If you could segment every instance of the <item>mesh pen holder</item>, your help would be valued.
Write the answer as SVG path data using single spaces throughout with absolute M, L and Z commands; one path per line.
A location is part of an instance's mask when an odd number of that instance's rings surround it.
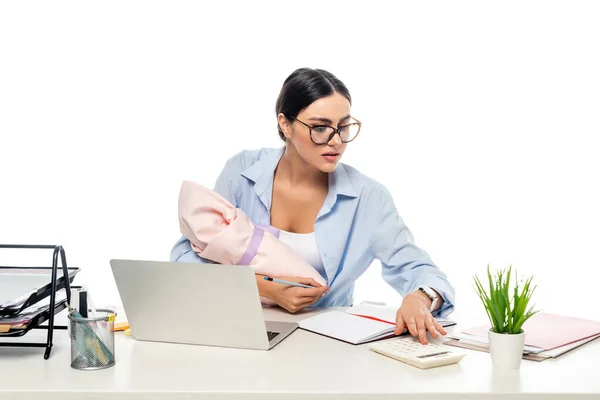
M 114 322 L 116 314 L 112 310 L 104 309 L 97 309 L 95 313 L 97 317 L 89 318 L 83 318 L 77 314 L 70 313 L 68 317 L 70 321 L 71 359 L 71 367 L 80 370 L 96 370 L 110 367 L 115 364 L 114 339 Z

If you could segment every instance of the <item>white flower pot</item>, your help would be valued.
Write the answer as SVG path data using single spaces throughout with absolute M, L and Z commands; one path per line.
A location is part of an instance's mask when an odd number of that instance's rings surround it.
M 523 330 L 518 334 L 495 333 L 491 329 L 488 331 L 489 347 L 493 366 L 498 369 L 509 370 L 519 369 L 523 354 L 525 339 L 525 333 Z

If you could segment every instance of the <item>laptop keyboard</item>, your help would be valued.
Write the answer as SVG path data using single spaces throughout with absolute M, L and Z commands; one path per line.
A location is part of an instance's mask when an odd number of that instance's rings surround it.
M 267 331 L 268 339 L 268 341 L 270 341 L 274 339 L 274 338 L 280 334 L 280 332 L 277 332 Z

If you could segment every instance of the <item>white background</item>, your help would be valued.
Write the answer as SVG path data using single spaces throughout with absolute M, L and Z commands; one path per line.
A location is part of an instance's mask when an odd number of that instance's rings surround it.
M 273 107 L 283 80 L 297 67 L 325 68 L 345 82 L 353 97 L 353 114 L 364 123 L 360 137 L 348 147 L 343 161 L 387 185 L 418 244 L 427 250 L 457 289 L 457 317 L 486 317 L 473 289 L 473 272 L 483 277 L 489 263 L 494 269 L 512 266 L 539 285 L 533 300 L 544 311 L 600 319 L 597 303 L 600 207 L 598 141 L 600 130 L 600 4 L 592 1 L 417 2 L 345 1 L 261 2 L 122 1 L 116 2 L 2 2 L 0 12 L 0 243 L 63 244 L 70 265 L 83 268 L 78 281 L 88 285 L 98 303 L 121 304 L 109 267 L 110 258 L 166 259 L 179 234 L 177 220 L 177 199 L 180 182 L 187 178 L 211 187 L 225 161 L 240 150 L 280 146 Z M 376 300 L 398 305 L 401 297 L 381 279 L 378 261 L 357 282 L 355 301 Z M 24 264 L 48 262 L 50 252 L 27 253 Z M 0 252 L 0 265 L 18 261 L 16 253 Z

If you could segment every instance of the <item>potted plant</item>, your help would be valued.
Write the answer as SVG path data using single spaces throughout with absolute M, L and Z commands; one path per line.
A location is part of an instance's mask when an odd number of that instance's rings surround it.
M 488 265 L 487 271 L 488 277 L 489 291 L 488 293 L 476 275 L 474 277 L 477 293 L 483 304 L 491 324 L 491 327 L 488 332 L 489 346 L 493 367 L 501 369 L 519 369 L 523 353 L 526 333 L 522 327 L 529 318 L 539 312 L 527 307 L 535 288 L 531 286 L 532 276 L 526 279 L 520 290 L 519 283 L 515 277 L 514 287 L 511 292 L 510 283 L 512 265 L 506 270 L 499 270 L 493 276 Z

